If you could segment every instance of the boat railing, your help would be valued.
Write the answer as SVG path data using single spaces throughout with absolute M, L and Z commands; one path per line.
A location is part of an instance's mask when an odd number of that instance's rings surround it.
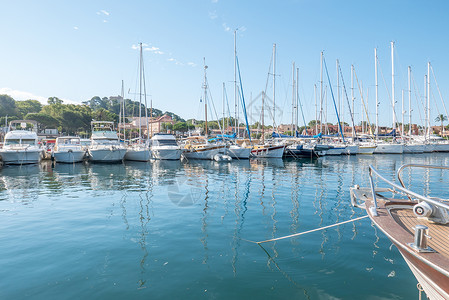
M 401 182 L 402 186 L 395 183 L 385 178 L 371 165 L 369 165 L 369 172 L 371 192 L 372 194 L 374 206 L 368 208 L 373 216 L 378 216 L 377 209 L 378 208 L 376 195 L 373 176 L 374 174 L 378 178 L 392 187 L 396 190 L 401 192 L 405 194 L 411 200 L 412 198 L 427 202 L 431 204 L 444 209 L 449 210 L 449 205 L 443 203 L 438 201 L 416 193 L 408 189 L 403 186 L 403 182 Z M 412 164 L 408 165 L 405 165 L 398 170 L 398 177 L 405 167 L 417 166 L 421 167 L 425 167 L 439 169 L 449 169 L 449 168 L 445 167 L 430 166 L 422 165 L 417 165 Z

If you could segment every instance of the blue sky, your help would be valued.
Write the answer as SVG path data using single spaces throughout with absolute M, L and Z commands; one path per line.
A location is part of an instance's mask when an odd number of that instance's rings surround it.
M 315 118 L 314 85 L 320 82 L 320 51 L 324 52 L 336 98 L 336 59 L 339 59 L 348 93 L 350 93 L 350 66 L 354 65 L 359 79 L 363 85 L 364 98 L 368 96 L 368 108 L 371 122 L 375 120 L 374 95 L 374 48 L 378 47 L 380 119 L 381 124 L 386 125 L 392 123 L 391 102 L 386 89 L 391 90 L 391 71 L 390 40 L 395 42 L 396 113 L 401 120 L 401 89 L 407 89 L 407 67 L 411 65 L 416 85 L 422 97 L 428 60 L 432 64 L 443 99 L 449 96 L 449 70 L 447 30 L 449 26 L 448 5 L 446 1 L 256 1 L 208 0 L 168 1 L 2 1 L 0 67 L 0 93 L 8 93 L 17 100 L 34 99 L 45 101 L 47 97 L 56 96 L 68 102 L 80 103 L 96 96 L 112 96 L 120 93 L 122 79 L 125 83 L 125 89 L 132 92 L 136 89 L 138 52 L 135 48 L 140 41 L 145 44 L 144 56 L 148 91 L 156 108 L 178 114 L 185 118 L 204 118 L 202 107 L 203 56 L 208 66 L 208 81 L 217 112 L 221 117 L 222 85 L 225 81 L 230 106 L 233 111 L 234 45 L 233 31 L 237 28 L 237 48 L 245 97 L 248 103 L 265 89 L 273 44 L 277 44 L 276 81 L 277 124 L 291 122 L 291 72 L 293 60 L 299 69 L 299 92 L 307 122 Z M 432 121 L 439 112 L 445 113 L 432 75 Z M 412 89 L 413 123 L 423 123 L 424 112 Z M 336 119 L 328 92 L 328 122 L 336 123 Z M 356 89 L 356 122 L 361 121 L 360 94 Z M 255 106 L 248 108 L 254 121 L 259 120 Z M 267 93 L 272 96 L 272 84 L 268 85 Z M 350 121 L 345 107 L 344 121 Z M 404 108 L 408 111 L 408 97 Z M 134 95 L 126 94 L 132 100 Z

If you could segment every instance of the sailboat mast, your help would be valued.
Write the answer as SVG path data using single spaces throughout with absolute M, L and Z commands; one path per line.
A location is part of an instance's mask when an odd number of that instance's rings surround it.
M 355 113 L 354 108 L 355 99 L 354 96 L 354 67 L 355 66 L 351 65 L 351 94 L 352 106 L 352 110 L 353 114 Z M 354 139 L 355 135 L 355 126 L 353 126 L 352 131 L 352 136 Z
M 402 88 L 402 98 L 401 96 L 402 102 L 402 107 L 401 105 L 402 113 L 402 117 L 401 132 L 401 136 L 405 135 L 404 134 L 404 111 L 405 113 L 404 108 L 404 91 Z
M 265 93 L 266 92 L 262 91 L 262 100 L 261 115 L 262 121 L 261 119 L 262 127 L 262 146 L 264 143 L 264 104 L 265 98 L 264 100 L 265 94 Z
M 121 92 L 121 104 L 120 117 L 119 119 L 122 126 L 121 125 L 121 129 L 123 129 L 123 141 L 125 141 L 125 112 L 124 95 L 124 82 L 122 79 Z
M 323 104 L 323 52 L 321 52 L 320 69 L 320 134 L 322 131 L 322 122 Z
M 295 111 L 295 62 L 293 62 L 292 65 L 292 112 L 291 131 L 291 135 L 294 136 L 294 129 Z
M 222 107 L 223 111 L 223 115 L 222 124 L 223 132 L 222 134 L 226 133 L 225 132 L 225 84 L 223 81 L 223 96 L 222 94 L 223 100 L 222 99 L 223 103 L 223 109 Z
M 378 137 L 378 127 L 379 129 L 378 120 L 378 110 L 379 106 L 378 95 L 378 81 L 377 56 L 377 48 L 374 48 L 375 68 L 375 90 L 376 112 L 376 125 L 375 134 L 376 140 Z
M 238 132 L 238 106 L 237 87 L 237 63 L 236 56 L 237 58 L 236 43 L 236 33 L 237 29 L 235 29 L 234 32 L 234 90 L 235 118 L 234 123 L 235 121 L 235 132 Z
M 142 101 L 142 61 L 142 43 L 140 43 L 140 53 L 139 72 L 139 112 L 139 142 L 140 144 L 141 134 L 141 113 L 142 107 L 141 109 Z
M 299 68 L 297 68 L 296 71 L 296 100 L 295 104 L 296 108 L 295 113 L 295 126 L 294 135 L 296 138 L 296 132 L 298 131 L 299 113 L 298 108 L 299 110 Z M 302 106 L 301 109 L 302 111 Z M 305 128 L 306 130 L 306 127 Z
M 411 135 L 411 110 L 412 112 L 411 105 L 411 68 L 412 67 L 408 66 L 408 90 L 409 98 L 408 96 L 409 102 L 409 128 L 408 133 L 410 137 Z
M 319 134 L 318 133 L 318 113 L 317 96 L 317 86 L 318 85 L 314 84 L 314 90 L 315 106 L 315 135 Z
M 393 129 L 394 133 L 396 129 L 396 124 L 395 105 L 395 88 L 394 83 L 395 85 L 394 74 L 394 43 L 395 42 L 391 41 L 391 53 L 392 71 L 392 97 L 391 102 L 392 100 L 393 119 Z
M 275 73 L 276 69 L 276 45 L 274 42 L 273 47 L 273 131 L 275 128 L 276 104 L 275 98 L 276 92 L 275 87 L 276 77 Z
M 204 86 L 203 84 L 204 92 L 204 96 L 205 114 L 205 134 L 206 138 L 208 136 L 207 117 L 207 82 L 206 71 L 208 67 L 205 63 L 205 58 L 203 58 L 204 62 Z
M 428 108 L 427 112 L 428 130 L 429 142 L 430 140 L 431 129 L 430 120 L 430 62 L 428 62 L 427 82 L 427 104 Z

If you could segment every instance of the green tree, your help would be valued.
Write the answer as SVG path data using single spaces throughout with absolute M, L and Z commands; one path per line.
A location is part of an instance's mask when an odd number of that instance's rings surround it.
M 4 95 L 0 95 L 0 117 L 5 116 L 9 116 L 16 115 L 16 103 L 14 99 L 8 95 L 2 94 Z
M 441 122 L 441 132 L 444 132 L 444 127 L 443 122 L 448 120 L 447 116 L 443 115 L 444 114 L 439 114 L 435 119 L 436 122 Z
M 41 112 L 42 108 L 42 104 L 39 101 L 35 100 L 28 100 L 24 101 L 16 101 L 16 110 L 21 119 L 22 118 L 29 113 L 37 113 Z
M 118 121 L 118 116 L 115 114 L 103 108 L 99 108 L 101 109 L 95 110 L 92 113 L 92 118 L 93 120 L 102 121 Z
M 178 122 L 173 125 L 173 129 L 174 131 L 185 132 L 188 130 L 188 127 L 186 122 Z
M 25 120 L 34 120 L 38 122 L 43 128 L 56 128 L 60 125 L 59 120 L 45 113 L 30 113 L 25 116 Z

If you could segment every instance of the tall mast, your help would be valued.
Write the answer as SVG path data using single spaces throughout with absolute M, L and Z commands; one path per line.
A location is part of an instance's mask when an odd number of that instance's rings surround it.
M 428 66 L 427 81 L 427 102 L 428 109 L 427 111 L 428 131 L 429 141 L 430 139 L 431 130 L 430 117 L 430 62 L 428 62 Z
M 375 132 L 376 140 L 378 137 L 378 109 L 379 105 L 378 96 L 378 79 L 377 60 L 377 48 L 374 49 L 375 63 L 375 92 L 376 110 L 376 127 Z
M 204 86 L 203 84 L 204 91 L 204 95 L 205 113 L 205 135 L 207 138 L 208 134 L 207 119 L 207 82 L 206 71 L 208 67 L 205 63 L 205 58 L 203 58 L 204 62 Z
M 341 103 L 340 102 L 340 87 L 339 80 L 340 82 L 339 73 L 339 61 L 337 58 L 336 63 L 337 81 L 337 95 L 338 109 L 340 113 L 340 117 L 341 115 L 343 117 Z M 343 118 L 341 120 L 341 124 L 338 125 L 342 126 L 342 133 L 344 136 L 344 125 Z
M 143 71 L 142 73 L 142 43 L 140 43 L 140 52 L 139 71 L 140 71 L 139 78 L 139 144 L 142 135 L 141 134 L 141 113 L 142 107 L 141 109 L 142 101 L 142 79 L 143 81 L 142 75 Z
M 275 81 L 276 77 L 275 73 L 276 69 L 276 45 L 274 42 L 273 47 L 273 131 L 275 128 L 275 119 L 276 111 L 275 92 Z
M 394 132 L 396 128 L 396 124 L 395 105 L 395 100 L 394 77 L 394 43 L 395 42 L 391 41 L 391 53 L 392 71 L 392 100 L 393 120 L 393 128 Z
M 404 91 L 402 88 L 402 95 L 401 100 L 402 98 L 402 104 L 401 108 L 402 112 L 402 117 L 401 132 L 401 136 L 405 135 L 404 134 L 404 112 L 405 114 L 404 107 Z
M 322 131 L 322 121 L 323 103 L 323 52 L 321 52 L 320 69 L 320 134 Z
M 265 93 L 266 92 L 262 91 L 262 102 L 261 115 L 262 121 L 261 119 L 262 123 L 262 146 L 264 143 L 264 109 Z
M 237 79 L 236 75 L 237 71 L 237 65 L 236 58 L 237 54 L 236 49 L 236 33 L 237 29 L 235 29 L 234 32 L 234 92 L 235 112 L 235 121 L 234 119 L 235 126 L 236 133 L 238 129 L 238 106 L 237 87 Z
M 425 134 L 424 132 L 425 139 L 427 142 L 428 134 L 428 129 L 429 131 L 428 124 L 428 105 L 427 101 L 425 101 Z M 424 75 L 424 94 L 425 100 L 427 100 L 427 75 Z
M 318 114 L 317 97 L 317 87 L 315 83 L 314 85 L 314 90 L 315 106 L 315 135 L 319 134 L 318 133 Z
M 295 121 L 294 123 L 295 117 L 295 92 L 296 88 L 295 83 L 295 62 L 293 62 L 292 65 L 292 112 L 291 131 L 291 135 L 295 137 L 294 132 L 295 132 L 294 127 Z
M 222 134 L 226 133 L 225 132 L 225 84 L 223 81 L 223 96 L 222 94 L 223 100 L 222 99 L 223 103 L 223 115 L 222 124 L 223 132 Z
M 296 138 L 296 133 L 298 129 L 299 115 L 298 111 L 299 107 L 299 68 L 297 68 L 296 71 L 296 103 L 295 101 L 296 108 L 295 112 L 296 116 L 295 121 L 295 128 L 294 133 Z M 302 108 L 301 106 L 301 110 L 302 112 Z M 306 127 L 305 128 L 306 130 Z
M 122 126 L 121 126 L 123 130 L 123 141 L 125 141 L 125 112 L 124 95 L 124 82 L 122 79 L 121 94 L 121 98 L 122 98 L 120 114 L 121 114 L 120 118 L 120 122 Z
M 411 68 L 412 67 L 408 66 L 408 87 L 409 111 L 409 128 L 408 133 L 410 137 L 411 135 L 411 114 L 412 110 L 411 107 Z
M 353 114 L 355 113 L 354 108 L 355 99 L 354 96 L 354 67 L 355 66 L 351 65 L 351 92 L 352 106 L 352 110 Z M 353 126 L 352 131 L 352 136 L 354 139 L 355 135 L 355 126 Z

